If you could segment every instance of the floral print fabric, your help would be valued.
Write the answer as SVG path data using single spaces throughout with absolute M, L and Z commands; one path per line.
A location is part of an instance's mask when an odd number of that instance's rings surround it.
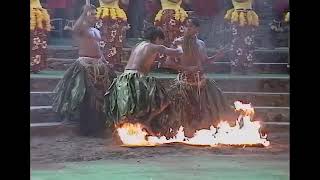
M 47 31 L 38 29 L 31 31 L 30 38 L 30 71 L 33 72 L 38 72 L 46 68 L 47 66 L 46 60 L 47 58 Z
M 232 53 L 231 62 L 231 67 L 232 71 L 237 71 L 235 72 L 243 71 L 247 70 L 252 67 L 254 59 L 254 35 L 255 29 L 251 26 L 247 26 L 241 27 L 237 24 L 232 24 L 232 38 L 231 49 Z

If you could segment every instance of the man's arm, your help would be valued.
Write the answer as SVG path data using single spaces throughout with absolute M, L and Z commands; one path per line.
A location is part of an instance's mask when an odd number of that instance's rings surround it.
M 176 47 L 180 45 L 182 45 L 183 41 L 183 37 L 178 37 L 180 38 L 176 38 L 173 42 L 172 44 L 175 48 Z
M 172 60 L 172 58 L 167 58 L 164 63 L 163 63 L 161 67 L 173 69 L 179 71 L 181 71 L 196 72 L 200 70 L 200 67 L 198 66 L 189 66 L 187 67 L 180 64 Z
M 168 48 L 162 45 L 154 45 L 154 50 L 159 53 L 162 54 L 164 54 L 168 56 L 174 57 L 178 57 L 182 55 L 183 53 L 182 48 Z
M 198 41 L 199 43 L 200 51 L 203 57 L 202 59 L 202 63 L 210 63 L 217 60 L 222 58 L 224 57 L 224 53 L 223 50 L 218 51 L 216 54 L 210 57 L 208 57 L 207 52 L 207 48 L 204 42 L 200 40 Z
M 82 13 L 75 23 L 72 29 L 72 30 L 75 34 L 79 34 L 83 32 L 89 32 L 85 30 L 89 29 L 87 28 L 89 27 L 84 25 L 85 17 L 86 17 L 88 12 L 90 11 L 91 7 L 92 6 L 86 5 L 85 5 L 83 9 L 83 12 Z
M 212 61 L 216 61 L 223 58 L 224 56 L 224 52 L 221 50 L 219 50 L 216 54 L 210 57 L 208 57 L 207 61 L 214 62 Z

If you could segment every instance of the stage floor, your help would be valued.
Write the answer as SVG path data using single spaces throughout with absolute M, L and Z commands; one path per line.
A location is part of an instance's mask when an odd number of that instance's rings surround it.
M 97 180 L 165 180 L 211 180 L 215 179 L 232 180 L 285 180 L 289 179 L 289 131 L 288 127 L 270 131 L 268 138 L 271 142 L 270 146 L 263 148 L 245 147 L 201 147 L 174 145 L 159 147 L 154 147 L 128 148 L 117 145 L 112 138 L 96 138 L 80 137 L 76 135 L 44 136 L 36 137 L 31 137 L 31 142 L 30 146 L 31 154 L 31 179 L 36 180 L 88 180 L 92 179 Z
M 76 135 L 68 135 L 31 137 L 30 149 L 31 153 L 31 179 L 36 180 L 134 180 L 220 180 L 289 180 L 289 125 L 279 130 L 274 130 L 270 127 L 269 139 L 271 142 L 271 147 L 261 148 L 224 147 L 216 148 L 183 146 L 175 145 L 167 147 L 145 148 L 125 148 L 115 144 L 111 138 L 94 138 L 80 137 Z M 216 80 L 220 79 L 224 80 L 235 79 L 272 79 L 289 80 L 289 75 L 279 74 L 238 75 L 222 74 L 208 74 L 208 77 Z M 63 76 L 64 71 L 44 71 L 38 74 L 31 74 L 30 78 L 39 80 L 58 79 Z M 177 74 L 159 73 L 151 73 L 150 75 L 160 78 L 167 79 L 175 78 Z
M 158 157 L 147 159 L 140 158 L 136 159 L 108 160 L 76 163 L 56 164 L 49 165 L 46 167 L 42 167 L 42 169 L 32 170 L 31 175 L 31 179 L 36 180 L 87 180 L 91 179 L 98 180 L 180 180 L 253 180 L 289 180 L 289 160 L 288 156 L 281 155 L 271 156 L 243 155 L 199 155 L 197 156 L 174 156 Z

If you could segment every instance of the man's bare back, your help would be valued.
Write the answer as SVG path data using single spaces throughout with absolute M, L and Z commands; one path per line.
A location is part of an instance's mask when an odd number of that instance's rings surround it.
M 134 48 L 131 53 L 128 63 L 126 67 L 127 70 L 137 70 L 142 73 L 146 74 L 150 72 L 153 63 L 158 53 L 163 53 L 170 56 L 180 56 L 183 52 L 179 49 L 174 49 L 164 47 L 166 46 L 161 45 L 157 45 L 150 42 L 144 41 L 143 41 Z
M 137 70 L 142 73 L 148 73 L 150 70 L 155 58 L 156 58 L 157 53 L 156 52 L 151 50 L 152 46 L 152 44 L 144 41 L 145 42 L 142 42 L 135 47 L 131 53 L 126 69 Z

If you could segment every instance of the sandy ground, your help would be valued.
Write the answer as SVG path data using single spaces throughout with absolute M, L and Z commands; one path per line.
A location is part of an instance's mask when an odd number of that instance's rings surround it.
M 207 147 L 198 147 L 182 145 L 171 145 L 160 147 L 145 147 L 133 148 L 121 147 L 115 143 L 113 139 L 109 138 L 96 138 L 82 137 L 75 135 L 64 135 L 40 137 L 31 137 L 30 149 L 31 153 L 31 167 L 40 167 L 44 164 L 87 161 L 106 160 L 117 160 L 140 159 L 156 158 L 170 156 L 195 156 L 199 155 L 203 156 L 218 155 L 237 155 L 242 156 L 251 155 L 268 156 L 279 155 L 289 157 L 289 131 L 280 132 L 269 134 L 269 139 L 272 144 L 268 147 L 263 148 L 247 147 L 243 148 L 239 147 L 217 147 L 213 148 Z

